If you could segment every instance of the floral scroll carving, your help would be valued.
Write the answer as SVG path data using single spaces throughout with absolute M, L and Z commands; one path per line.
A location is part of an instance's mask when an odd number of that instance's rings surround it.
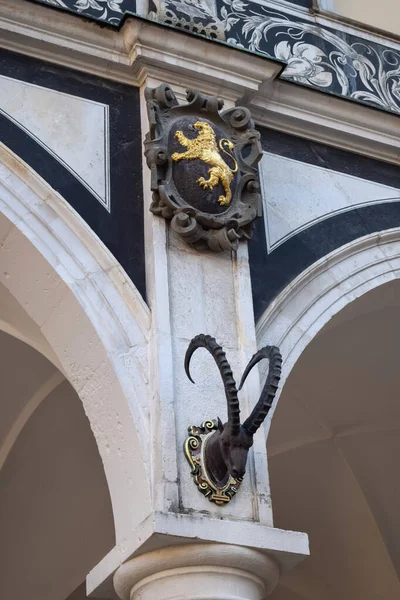
M 183 31 L 219 41 L 225 41 L 229 44 L 282 62 L 286 67 L 281 74 L 281 78 L 387 111 L 400 113 L 400 44 L 389 40 L 365 39 L 355 30 L 349 27 L 335 28 L 334 24 L 327 26 L 324 20 L 317 22 L 309 13 L 305 5 L 301 8 L 278 0 L 271 0 L 267 3 L 254 0 L 151 0 L 147 16 L 153 20 Z M 32 0 L 37 2 L 73 12 L 102 22 L 119 28 L 125 15 L 137 13 L 136 0 Z
M 281 76 L 282 78 L 329 92 L 388 111 L 400 112 L 400 51 L 377 43 L 366 41 L 356 36 L 333 30 L 310 21 L 301 19 L 272 6 L 267 7 L 256 2 L 243 2 L 239 0 L 223 0 L 220 16 L 224 21 L 227 34 L 227 42 L 239 48 L 244 48 L 287 64 Z
M 130 0 L 41 0 L 43 3 L 90 17 L 100 20 L 110 25 L 119 25 L 126 10 L 134 11 L 136 5 Z

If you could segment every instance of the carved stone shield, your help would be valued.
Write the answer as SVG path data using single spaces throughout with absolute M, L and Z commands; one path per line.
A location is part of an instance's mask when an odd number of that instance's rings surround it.
M 262 214 L 257 164 L 261 157 L 260 135 L 255 129 L 248 109 L 236 107 L 222 112 L 223 102 L 215 97 L 207 96 L 195 90 L 187 90 L 187 104 L 179 105 L 171 88 L 165 83 L 154 89 L 147 88 L 145 92 L 150 126 L 150 130 L 145 139 L 145 156 L 151 172 L 151 188 L 153 192 L 152 212 L 171 221 L 171 227 L 189 243 L 199 248 L 207 246 L 215 251 L 236 250 L 240 239 L 250 239 L 253 220 Z

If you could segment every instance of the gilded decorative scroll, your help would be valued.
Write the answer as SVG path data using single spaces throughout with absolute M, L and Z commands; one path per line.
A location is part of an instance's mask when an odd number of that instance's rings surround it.
M 194 481 L 199 490 L 209 501 L 221 506 L 229 502 L 238 490 L 242 482 L 242 478 L 235 478 L 230 475 L 227 478 L 226 482 L 222 487 L 218 486 L 209 474 L 205 465 L 204 456 L 204 452 L 207 441 L 214 431 L 218 430 L 218 425 L 216 420 L 206 420 L 200 427 L 192 425 L 188 429 L 189 436 L 186 441 L 184 447 L 185 455 L 192 469 L 191 473 Z

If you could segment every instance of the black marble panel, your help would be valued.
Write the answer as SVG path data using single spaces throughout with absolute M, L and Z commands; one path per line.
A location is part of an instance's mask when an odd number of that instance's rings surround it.
M 399 201 L 359 207 L 323 220 L 294 235 L 268 254 L 263 219 L 257 221 L 253 237 L 249 243 L 249 253 L 255 315 L 256 319 L 260 317 L 273 299 L 296 277 L 313 263 L 346 243 L 371 233 L 400 226 L 400 197 Z M 271 130 L 262 129 L 262 141 L 264 150 L 283 156 L 300 160 L 311 165 L 315 165 L 400 189 L 400 167 L 296 137 Z
M 110 157 L 111 213 L 60 163 L 40 144 L 4 115 L 0 115 L 0 140 L 42 176 L 83 218 L 113 254 L 145 298 L 144 230 L 143 220 L 142 159 L 139 98 L 138 89 L 59 67 L 41 61 L 0 50 L 0 74 L 44 87 L 109 105 L 110 125 Z

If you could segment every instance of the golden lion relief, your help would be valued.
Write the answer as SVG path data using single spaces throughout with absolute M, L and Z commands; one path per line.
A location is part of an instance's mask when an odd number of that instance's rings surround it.
M 229 140 L 224 138 L 219 141 L 219 149 L 217 144 L 215 132 L 209 124 L 198 120 L 194 125 L 195 129 L 199 130 L 198 136 L 192 140 L 188 138 L 179 130 L 175 132 L 174 136 L 179 141 L 181 145 L 187 147 L 187 151 L 180 153 L 176 152 L 172 154 L 172 161 L 198 159 L 213 166 L 208 170 L 209 178 L 200 177 L 197 181 L 202 188 L 212 190 L 220 181 L 225 191 L 225 195 L 220 195 L 218 201 L 221 206 L 226 206 L 230 204 L 232 198 L 231 185 L 234 174 L 238 171 L 238 166 L 237 162 L 231 153 L 234 147 L 233 143 Z M 235 166 L 232 170 L 224 160 L 219 151 L 220 150 L 228 155 L 233 161 Z M 226 146 L 230 152 L 223 147 Z

